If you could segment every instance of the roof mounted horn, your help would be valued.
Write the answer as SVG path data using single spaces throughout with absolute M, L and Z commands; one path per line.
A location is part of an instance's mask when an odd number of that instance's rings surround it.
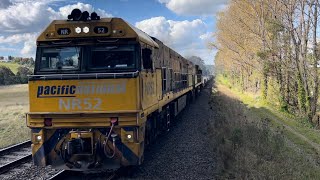
M 79 21 L 96 20 L 100 20 L 100 16 L 98 16 L 96 12 L 92 12 L 91 15 L 91 16 L 89 16 L 89 12 L 87 11 L 81 12 L 81 10 L 77 9 L 73 9 L 70 15 L 68 15 L 68 20 Z M 88 18 L 90 17 L 90 19 Z
M 81 10 L 77 9 L 73 9 L 70 15 L 68 15 L 68 19 L 71 20 L 72 18 L 73 21 L 77 21 L 81 20 L 82 16 L 82 14 Z
M 96 12 L 92 12 L 91 15 L 91 20 L 100 20 L 100 16 L 98 16 Z

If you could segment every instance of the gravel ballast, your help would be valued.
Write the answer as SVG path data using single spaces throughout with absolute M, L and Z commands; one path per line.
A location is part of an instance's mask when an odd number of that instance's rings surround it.
M 195 102 L 191 104 L 180 114 L 169 133 L 168 133 L 162 137 L 145 152 L 145 160 L 143 164 L 135 175 L 135 178 L 142 179 L 214 179 L 215 173 L 215 155 L 210 140 L 210 130 L 209 126 L 213 111 L 210 108 L 209 104 L 211 93 L 211 88 L 207 87 L 200 95 Z

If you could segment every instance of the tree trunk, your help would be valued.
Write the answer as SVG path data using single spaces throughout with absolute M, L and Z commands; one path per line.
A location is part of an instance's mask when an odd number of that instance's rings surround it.
M 318 12 L 318 4 L 319 6 L 318 0 L 315 1 L 314 9 L 313 20 L 314 24 L 313 29 L 313 63 L 314 82 L 314 86 L 311 108 L 311 114 L 310 121 L 316 113 L 317 109 L 317 105 L 319 89 L 319 83 L 318 66 L 317 68 L 318 63 L 318 59 L 317 44 L 317 30 Z

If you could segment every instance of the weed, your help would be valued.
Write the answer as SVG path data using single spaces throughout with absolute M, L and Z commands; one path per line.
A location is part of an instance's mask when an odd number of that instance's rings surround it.
M 240 103 L 238 99 L 234 97 L 234 94 L 221 92 L 212 97 L 211 105 L 214 106 L 211 110 L 215 111 L 215 120 L 213 125 L 214 141 L 218 159 L 218 164 L 222 165 L 217 176 L 218 179 L 309 179 L 317 179 L 320 175 L 316 161 L 315 156 L 311 155 L 312 151 L 304 151 L 304 149 L 300 149 L 301 145 L 307 149 L 311 148 L 300 141 L 303 144 L 295 145 L 296 141 L 291 138 L 293 137 L 298 138 L 292 135 L 284 126 L 276 121 L 277 116 L 272 114 L 268 109 L 259 107 L 257 109 L 256 99 L 248 97 L 246 100 L 252 103 L 249 107 L 247 103 Z

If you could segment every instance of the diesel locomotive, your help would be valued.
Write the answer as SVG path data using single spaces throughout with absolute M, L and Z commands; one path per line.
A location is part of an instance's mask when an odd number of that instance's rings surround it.
M 143 161 L 145 147 L 152 143 L 160 133 L 168 131 L 174 118 L 196 95 L 202 87 L 202 73 L 201 69 L 164 44 L 159 40 L 143 32 L 120 18 L 101 18 L 95 13 L 82 12 L 78 9 L 74 9 L 67 20 L 55 20 L 38 36 L 34 75 L 29 76 L 29 92 L 30 110 L 27 114 L 26 119 L 27 126 L 31 128 L 32 150 L 34 164 L 40 166 L 50 165 L 55 168 L 79 171 L 86 171 L 102 169 L 116 169 L 120 167 L 140 165 Z

